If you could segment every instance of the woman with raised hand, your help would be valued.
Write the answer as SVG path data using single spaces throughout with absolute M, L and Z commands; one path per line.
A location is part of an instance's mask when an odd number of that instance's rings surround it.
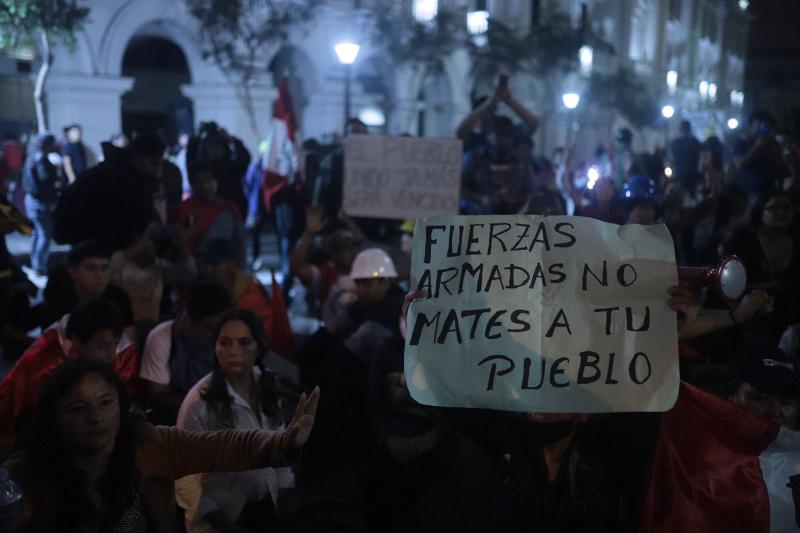
M 198 472 L 230 472 L 285 465 L 295 458 L 312 431 L 320 390 L 301 396 L 294 416 L 285 431 L 254 430 L 199 433 L 171 427 L 154 427 L 137 418 L 130 410 L 130 400 L 120 379 L 106 364 L 83 358 L 66 361 L 53 373 L 45 387 L 34 415 L 31 448 L 12 458 L 4 465 L 23 492 L 22 530 L 38 532 L 67 531 L 92 532 L 175 532 L 177 523 L 173 484 L 176 479 Z

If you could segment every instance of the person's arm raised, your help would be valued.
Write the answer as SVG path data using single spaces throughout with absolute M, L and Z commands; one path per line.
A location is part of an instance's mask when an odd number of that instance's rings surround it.
M 323 218 L 323 207 L 318 205 L 311 205 L 306 208 L 306 223 L 304 232 L 291 254 L 290 259 L 290 269 L 291 273 L 299 278 L 304 286 L 308 287 L 312 283 L 313 277 L 313 266 L 307 260 L 310 248 L 315 235 L 321 231 L 325 226 L 326 222 Z
M 300 398 L 293 418 L 285 431 L 251 430 L 230 430 L 210 432 L 197 432 L 185 431 L 172 427 L 157 427 L 160 438 L 176 479 L 190 474 L 206 472 L 235 472 L 273 466 L 284 466 L 294 460 L 309 437 L 313 426 L 320 396 L 318 386 L 310 395 L 302 394 Z

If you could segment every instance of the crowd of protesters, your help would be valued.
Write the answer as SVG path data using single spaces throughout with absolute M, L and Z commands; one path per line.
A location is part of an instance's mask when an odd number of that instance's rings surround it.
M 63 140 L 42 132 L 24 146 L 10 135 L 3 145 L 2 233 L 33 233 L 30 265 L 23 270 L 2 242 L 0 249 L 0 338 L 9 370 L 0 385 L 0 456 L 24 495 L 19 519 L 29 531 L 118 531 L 499 531 L 636 531 L 661 415 L 636 413 L 605 415 L 521 413 L 435 408 L 415 403 L 407 391 L 403 369 L 404 303 L 408 304 L 411 222 L 355 218 L 342 211 L 344 157 L 341 143 L 325 146 L 310 138 L 297 148 L 298 163 L 284 185 L 263 195 L 266 147 L 253 159 L 241 141 L 215 123 L 204 123 L 196 135 L 182 135 L 173 154 L 155 131 L 113 136 L 97 159 L 81 140 L 80 125 L 65 127 Z M 678 313 L 682 379 L 789 429 L 797 429 L 800 388 L 798 190 L 800 151 L 766 112 L 752 114 L 747 132 L 733 138 L 697 140 L 688 121 L 668 147 L 638 154 L 633 133 L 626 128 L 584 162 L 577 159 L 573 145 L 560 148 L 548 158 L 538 154 L 532 138 L 540 122 L 501 81 L 494 94 L 477 102 L 455 133 L 463 141 L 462 214 L 579 215 L 617 224 L 665 224 L 673 237 L 679 266 L 709 266 L 735 253 L 747 267 L 748 291 L 740 302 L 725 301 L 713 289 L 672 288 L 669 298 Z M 260 236 L 271 224 L 278 236 L 281 274 L 266 288 L 253 273 L 261 263 Z M 286 309 L 291 301 L 323 324 L 315 333 L 299 335 Z M 367 132 L 366 125 L 352 118 L 344 135 Z M 49 253 L 52 241 L 71 246 L 66 256 Z M 31 281 L 47 281 L 41 294 Z

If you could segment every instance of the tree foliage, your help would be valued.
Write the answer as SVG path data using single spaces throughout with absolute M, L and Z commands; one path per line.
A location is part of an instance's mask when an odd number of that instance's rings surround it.
M 17 45 L 21 42 L 38 40 L 41 62 L 33 93 L 39 131 L 48 130 L 48 122 L 45 107 L 45 91 L 46 83 L 54 58 L 51 45 L 54 39 L 72 45 L 75 41 L 75 35 L 84 26 L 90 10 L 77 4 L 77 0 L 0 0 L 0 48 Z
M 38 37 L 37 32 L 46 31 L 51 38 L 56 38 L 69 43 L 74 42 L 75 35 L 82 27 L 89 13 L 89 8 L 79 6 L 77 0 L 0 0 L 0 47 L 13 46 L 23 41 L 32 40 Z
M 634 127 L 639 128 L 653 125 L 658 118 L 657 95 L 653 94 L 647 82 L 639 75 L 629 68 L 622 66 L 610 74 L 593 74 L 590 80 L 587 95 L 590 102 L 599 107 L 610 109 L 615 109 L 629 121 Z
M 385 50 L 395 65 L 408 65 L 423 72 L 442 72 L 447 58 L 463 46 L 465 30 L 463 25 L 464 13 L 460 10 L 440 9 L 436 17 L 430 22 L 420 22 L 405 10 L 403 4 L 397 2 L 384 0 L 375 4 L 371 10 L 374 26 L 372 41 L 380 48 Z
M 199 22 L 204 57 L 213 61 L 229 79 L 247 112 L 254 133 L 259 134 L 252 97 L 252 90 L 268 72 L 269 61 L 276 48 L 287 41 L 294 30 L 311 20 L 320 0 L 185 0 L 190 12 Z

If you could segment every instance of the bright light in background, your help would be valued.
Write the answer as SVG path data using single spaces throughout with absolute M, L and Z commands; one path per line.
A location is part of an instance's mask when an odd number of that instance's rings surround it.
M 670 166 L 666 166 L 664 169 L 664 173 L 666 177 L 671 178 L 673 174 L 673 171 L 671 167 Z
M 738 120 L 735 118 L 730 118 L 727 122 L 727 124 L 728 128 L 732 130 L 738 128 L 739 124 Z
M 345 65 L 349 65 L 354 63 L 360 51 L 360 46 L 354 43 L 348 42 L 344 42 L 334 45 L 335 52 L 340 62 Z
M 366 125 L 372 127 L 379 127 L 384 125 L 386 121 L 384 113 L 380 109 L 374 108 L 365 108 L 359 113 L 358 118 Z
M 732 90 L 730 93 L 730 100 L 731 104 L 739 107 L 743 106 L 744 96 L 743 92 L 736 90 Z
M 678 74 L 676 70 L 671 70 L 667 72 L 666 81 L 668 88 L 670 92 L 674 92 L 677 86 L 678 78 Z
M 467 28 L 472 37 L 472 41 L 478 46 L 483 46 L 487 44 L 487 38 L 485 34 L 488 30 L 489 20 L 489 12 L 485 10 L 476 10 L 467 13 Z
M 575 93 L 564 93 L 562 96 L 562 101 L 564 105 L 567 109 L 571 110 L 575 109 L 578 105 L 580 101 L 580 96 Z
M 708 86 L 708 95 L 710 99 L 712 102 L 716 100 L 717 92 L 717 85 L 714 83 L 710 83 Z
M 701 80 L 703 81 L 700 81 L 698 86 L 698 90 L 701 96 L 701 97 L 706 98 L 708 94 L 709 88 L 709 83 L 705 80 Z
M 739 8 L 743 11 L 745 11 L 748 9 L 749 5 L 749 1 L 747 0 L 738 0 L 738 4 Z
M 667 119 L 671 118 L 674 114 L 675 110 L 673 106 L 669 105 L 665 105 L 664 107 L 663 105 L 661 112 L 663 117 Z
M 582 74 L 588 74 L 591 72 L 593 63 L 593 48 L 587 45 L 582 45 L 579 50 L 579 55 L 580 69 Z
M 423 22 L 429 22 L 436 18 L 438 11 L 438 0 L 414 0 L 413 9 L 412 9 L 414 18 L 418 21 Z
M 587 188 L 591 190 L 594 186 L 598 179 L 599 179 L 600 175 L 599 169 L 595 166 L 590 166 L 587 172 L 588 183 L 587 181 Z

